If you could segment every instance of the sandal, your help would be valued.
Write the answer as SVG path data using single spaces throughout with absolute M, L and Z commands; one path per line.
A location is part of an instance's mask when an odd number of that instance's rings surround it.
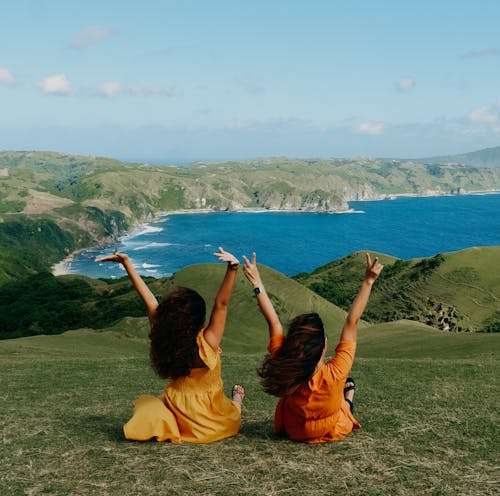
M 356 390 L 356 385 L 354 379 L 350 377 L 348 377 L 345 382 L 346 386 L 344 388 L 344 396 L 347 391 Z M 348 387 L 347 384 L 350 383 L 350 384 Z
M 241 405 L 242 405 L 245 398 L 245 391 L 244 387 L 238 384 L 235 384 L 232 389 L 232 401 Z
M 349 391 L 355 391 L 356 389 L 356 385 L 354 379 L 350 377 L 349 376 L 346 380 L 344 390 L 344 398 L 347 402 L 352 413 L 354 414 L 355 410 L 355 408 L 354 403 L 352 398 L 350 399 L 346 397 L 346 393 Z

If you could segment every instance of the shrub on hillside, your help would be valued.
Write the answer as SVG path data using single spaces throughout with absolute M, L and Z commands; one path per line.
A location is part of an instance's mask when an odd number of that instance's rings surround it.
M 129 282 L 110 285 L 106 291 L 98 292 L 82 277 L 56 277 L 48 272 L 42 272 L 18 281 L 8 282 L 0 287 L 0 339 L 41 334 L 58 334 L 70 329 L 86 327 L 98 329 L 109 325 L 121 318 L 127 316 L 139 317 L 144 315 L 143 303 L 136 294 Z M 114 291 L 113 286 L 119 289 Z
M 483 325 L 481 329 L 482 332 L 492 333 L 495 332 L 500 332 L 500 312 L 498 311 L 497 311 L 483 322 Z

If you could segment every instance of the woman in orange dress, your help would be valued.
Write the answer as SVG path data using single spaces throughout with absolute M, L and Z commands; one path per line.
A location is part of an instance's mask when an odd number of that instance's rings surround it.
M 186 288 L 175 288 L 159 303 L 137 272 L 128 256 L 120 253 L 99 259 L 99 262 L 113 261 L 123 265 L 139 294 L 145 303 L 151 326 L 150 358 L 153 367 L 160 377 L 171 380 L 160 397 L 142 395 L 134 403 L 134 414 L 124 427 L 125 437 L 130 440 L 145 441 L 152 439 L 175 442 L 208 443 L 235 435 L 239 431 L 241 420 L 241 407 L 244 397 L 244 388 L 239 385 L 234 385 L 232 401 L 224 395 L 221 373 L 220 344 L 224 331 L 228 304 L 233 288 L 239 263 L 233 255 L 220 248 L 215 256 L 229 264 L 216 298 L 209 322 L 205 328 L 205 301 L 196 291 Z
M 376 257 L 372 264 L 369 254 L 366 254 L 366 270 L 364 280 L 348 314 L 333 358 L 324 363 L 327 346 L 326 334 L 320 316 L 314 313 L 300 315 L 294 318 L 290 324 L 288 332 L 284 337 L 282 326 L 270 299 L 265 290 L 256 263 L 256 256 L 254 252 L 251 262 L 244 256 L 244 273 L 252 285 L 260 308 L 268 324 L 270 337 L 268 349 L 269 353 L 259 371 L 265 392 L 280 397 L 275 412 L 275 431 L 294 440 L 309 443 L 321 443 L 342 439 L 353 430 L 361 427 L 353 415 L 353 402 L 355 383 L 348 375 L 353 363 L 356 347 L 357 325 L 366 306 L 374 283 L 383 268 Z

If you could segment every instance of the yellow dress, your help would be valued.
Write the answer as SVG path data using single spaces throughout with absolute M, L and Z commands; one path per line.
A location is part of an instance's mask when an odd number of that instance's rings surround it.
M 224 396 L 221 368 L 220 350 L 215 352 L 205 340 L 202 328 L 197 337 L 200 358 L 205 363 L 206 368 L 193 368 L 189 376 L 180 377 L 168 384 L 161 396 L 141 395 L 134 403 L 134 415 L 124 426 L 125 437 L 130 440 L 145 441 L 152 439 L 159 441 L 202 443 L 209 443 L 238 434 L 241 422 L 241 405 Z

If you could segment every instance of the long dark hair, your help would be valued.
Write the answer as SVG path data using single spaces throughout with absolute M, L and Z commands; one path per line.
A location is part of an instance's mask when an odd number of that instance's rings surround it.
M 279 397 L 288 396 L 294 393 L 301 385 L 306 383 L 312 377 L 323 352 L 326 337 L 322 320 L 316 312 L 297 316 L 290 323 L 288 332 L 280 349 L 273 355 L 267 355 L 258 373 L 262 379 L 263 389 L 268 393 Z
M 150 334 L 150 357 L 152 366 L 159 376 L 163 378 L 176 378 L 189 375 L 198 357 L 198 348 L 196 342 L 196 336 L 205 323 L 206 308 L 205 301 L 196 291 L 188 288 L 179 287 L 174 289 L 162 300 L 157 309 Z

